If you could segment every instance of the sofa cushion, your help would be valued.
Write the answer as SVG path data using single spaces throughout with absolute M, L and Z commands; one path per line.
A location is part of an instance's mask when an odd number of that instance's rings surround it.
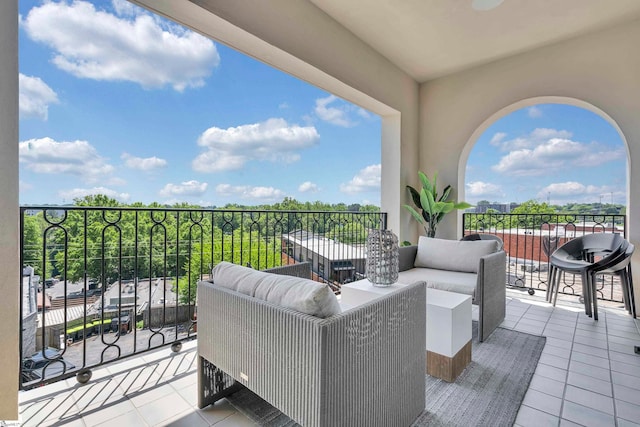
M 341 311 L 337 298 L 328 285 L 319 283 L 308 279 L 286 276 L 264 272 L 226 262 L 221 262 L 213 268 L 212 275 L 213 283 L 220 286 L 263 300 L 307 314 L 322 318 L 328 317 L 340 313 Z
M 419 267 L 474 273 L 478 273 L 479 261 L 481 257 L 499 251 L 499 242 L 492 240 L 463 241 L 432 238 L 420 236 L 414 266 Z
M 427 268 L 414 268 L 399 273 L 398 281 L 402 283 L 412 283 L 416 281 L 425 281 L 428 288 L 433 288 L 446 291 L 469 295 L 475 300 L 475 292 L 477 285 L 477 274 L 455 271 L 450 271 Z

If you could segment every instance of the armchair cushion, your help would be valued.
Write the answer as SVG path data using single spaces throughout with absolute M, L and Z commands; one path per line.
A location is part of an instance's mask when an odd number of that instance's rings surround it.
M 226 262 L 221 262 L 212 269 L 213 283 L 240 293 L 300 312 L 321 318 L 325 318 L 340 313 L 341 311 L 337 298 L 328 286 L 311 280 L 289 276 L 284 276 L 260 271 Z
M 499 242 L 491 240 L 483 241 L 464 241 L 430 238 L 424 236 L 420 236 L 414 266 L 444 270 L 474 273 L 478 273 L 479 261 L 481 257 L 499 251 Z
M 477 280 L 477 274 L 464 272 L 434 269 L 414 268 L 412 269 L 400 272 L 398 281 L 404 283 L 413 283 L 417 281 L 425 281 L 428 288 L 433 288 L 446 291 L 469 295 L 475 300 L 476 296 Z

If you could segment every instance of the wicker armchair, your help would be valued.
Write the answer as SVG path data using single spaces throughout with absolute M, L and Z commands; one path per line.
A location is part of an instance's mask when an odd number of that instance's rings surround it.
M 323 319 L 293 311 L 204 281 L 198 284 L 199 326 L 198 335 L 199 407 L 203 407 L 243 386 L 248 388 L 300 424 L 306 426 L 407 426 L 423 411 L 425 402 L 426 292 L 425 282 L 418 282 L 388 296 Z M 286 268 L 275 270 L 280 274 L 292 271 Z

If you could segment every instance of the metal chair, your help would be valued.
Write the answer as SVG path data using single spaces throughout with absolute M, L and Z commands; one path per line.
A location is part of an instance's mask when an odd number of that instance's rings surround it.
M 543 251 L 547 257 L 551 257 L 550 256 L 558 247 L 559 242 L 559 238 L 557 236 L 545 235 L 542 238 L 542 247 Z
M 550 257 L 550 264 L 548 280 L 549 284 L 549 291 L 546 299 L 555 306 L 560 285 L 560 278 L 563 273 L 570 273 L 576 275 L 580 275 L 582 284 L 582 293 L 585 309 L 585 314 L 597 321 L 597 303 L 594 274 L 607 268 L 617 261 L 621 255 L 625 253 L 629 243 L 618 234 L 608 233 L 596 233 L 578 237 L 567 242 L 554 251 Z
M 630 262 L 635 249 L 634 245 L 629 243 L 625 252 L 617 257 L 617 259 L 613 259 L 605 269 L 593 273 L 594 276 L 592 282 L 594 285 L 593 293 L 595 299 L 595 275 L 609 275 L 616 276 L 619 278 L 623 294 L 623 298 L 626 310 L 635 318 L 637 317 L 635 305 L 635 300 L 632 275 Z
M 499 242 L 499 246 L 498 250 L 503 250 L 504 244 L 503 240 L 498 236 L 493 234 L 479 233 L 475 233 L 464 236 L 461 240 L 465 241 L 486 240 L 495 240 Z

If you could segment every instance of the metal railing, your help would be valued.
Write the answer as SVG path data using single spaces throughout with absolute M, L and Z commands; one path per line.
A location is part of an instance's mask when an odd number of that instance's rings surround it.
M 574 214 L 512 214 L 490 213 L 463 213 L 463 236 L 474 233 L 483 233 L 496 235 L 502 239 L 507 256 L 507 286 L 526 288 L 531 295 L 537 290 L 547 290 L 548 280 L 549 256 L 555 249 L 574 237 L 592 233 L 621 233 L 626 239 L 626 215 Z M 597 284 L 598 298 L 606 301 L 622 302 L 622 292 L 618 279 L 610 278 L 600 278 Z M 569 295 L 581 295 L 581 278 L 566 273 L 561 280 L 560 292 Z
M 259 270 L 302 261 L 311 261 L 315 280 L 327 282 L 338 292 L 341 283 L 363 278 L 366 239 L 370 229 L 386 228 L 386 214 L 380 212 L 258 211 L 99 207 L 66 207 L 30 206 L 21 208 L 21 264 L 23 268 L 23 282 L 21 288 L 21 388 L 26 389 L 79 374 L 78 379 L 87 378 L 90 368 L 166 345 L 179 346 L 178 342 L 195 337 L 196 286 L 198 280 L 208 278 L 213 265 L 223 261 L 249 266 Z M 39 350 L 40 356 L 30 357 Z

